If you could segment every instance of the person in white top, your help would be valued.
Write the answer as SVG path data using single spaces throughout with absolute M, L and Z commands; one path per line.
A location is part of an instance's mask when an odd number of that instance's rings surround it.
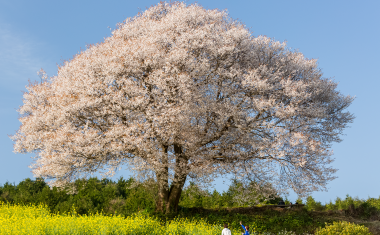
M 222 235 L 231 235 L 231 231 L 228 229 L 228 225 L 226 224 L 224 224 L 224 229 L 222 231 Z

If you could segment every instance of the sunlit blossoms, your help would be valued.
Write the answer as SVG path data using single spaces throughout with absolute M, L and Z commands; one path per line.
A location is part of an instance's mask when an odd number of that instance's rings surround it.
M 189 177 L 199 181 L 207 181 L 220 174 L 230 173 L 248 184 L 254 185 L 265 194 L 273 194 L 265 185 L 269 185 L 279 192 L 291 188 L 302 196 L 312 191 L 324 189 L 327 183 L 334 178 L 330 148 L 333 142 L 339 142 L 342 131 L 354 118 L 345 110 L 354 99 L 349 96 L 345 96 L 335 89 L 338 83 L 323 77 L 316 60 L 307 59 L 299 52 L 288 49 L 285 44 L 263 36 L 254 37 L 244 25 L 230 18 L 225 11 L 207 10 L 196 4 L 188 5 L 180 2 L 170 3 L 161 3 L 124 22 L 103 42 L 88 48 L 60 67 L 57 76 L 46 79 L 42 83 L 29 85 L 24 96 L 24 104 L 19 110 L 22 124 L 19 130 L 13 137 L 16 152 L 36 152 L 36 163 L 32 166 L 35 176 L 53 179 L 52 184 L 61 186 L 84 174 L 102 170 L 107 174 L 124 165 L 146 176 L 155 176 L 159 186 L 158 210 L 175 211 L 182 188 Z

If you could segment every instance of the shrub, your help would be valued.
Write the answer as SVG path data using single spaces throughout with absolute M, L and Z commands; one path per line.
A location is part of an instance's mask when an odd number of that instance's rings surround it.
M 331 211 L 338 210 L 338 206 L 331 201 L 329 203 L 325 205 L 325 209 L 329 211 Z
M 306 201 L 306 205 L 305 205 L 307 210 L 310 211 L 319 211 L 324 209 L 324 208 L 321 204 L 321 202 L 316 202 L 314 198 L 312 196 L 308 196 L 310 197 L 307 197 Z
M 328 225 L 324 228 L 320 229 L 317 230 L 315 234 L 318 235 L 333 235 L 337 234 L 358 235 L 371 235 L 371 234 L 366 226 L 365 228 L 365 226 L 347 222 L 345 221 L 341 221 L 337 222 L 333 222 L 333 224 L 332 225 Z
M 378 219 L 379 217 L 379 212 L 377 208 L 373 206 L 368 202 L 367 201 L 363 201 L 362 203 L 357 206 L 354 206 L 354 204 L 350 204 L 347 210 L 345 210 L 345 214 L 348 215 L 361 218 L 363 219 L 367 219 L 371 218 L 374 219 Z

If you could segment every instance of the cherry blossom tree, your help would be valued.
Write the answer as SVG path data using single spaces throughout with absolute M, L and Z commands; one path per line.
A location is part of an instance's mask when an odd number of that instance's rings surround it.
M 181 2 L 158 4 L 120 24 L 104 42 L 91 46 L 60 66 L 57 75 L 49 78 L 42 72 L 43 82 L 29 85 L 23 97 L 23 105 L 19 108 L 21 127 L 13 136 L 15 152 L 22 153 L 32 152 L 36 153 L 35 162 L 31 167 L 35 176 L 47 179 L 53 186 L 63 186 L 77 178 L 93 172 L 100 172 L 107 176 L 112 175 L 120 166 L 125 166 L 143 176 L 154 176 L 158 186 L 157 210 L 169 212 L 176 211 L 182 189 L 188 177 L 203 182 L 208 182 L 218 176 L 225 174 L 233 175 L 242 182 L 253 182 L 262 193 L 272 194 L 272 190 L 265 190 L 267 184 L 280 193 L 292 189 L 302 197 L 315 190 L 325 190 L 328 182 L 335 178 L 331 155 L 331 144 L 340 141 L 342 132 L 353 119 L 353 115 L 346 111 L 354 97 L 342 95 L 337 89 L 337 82 L 324 77 L 315 60 L 305 58 L 302 53 L 287 48 L 285 44 L 263 36 L 254 37 L 244 24 L 230 18 L 226 11 L 204 9 L 198 4 L 187 5 Z

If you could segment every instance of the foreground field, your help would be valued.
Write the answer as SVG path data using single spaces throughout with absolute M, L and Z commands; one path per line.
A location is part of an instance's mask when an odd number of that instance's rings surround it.
M 139 214 L 125 218 L 118 216 L 106 216 L 98 214 L 87 216 L 79 216 L 74 212 L 70 214 L 60 215 L 53 215 L 43 206 L 23 206 L 17 205 L 13 206 L 4 204 L 0 204 L 0 234 L 12 234 L 19 235 L 23 234 L 27 235 L 52 234 L 58 235 L 65 234 L 77 235 L 92 234 L 133 234 L 137 235 L 142 234 L 162 235 L 167 234 L 197 234 L 201 235 L 220 234 L 222 227 L 214 224 L 209 224 L 202 220 L 192 221 L 185 219 L 179 219 L 173 220 L 165 225 L 159 220 Z
M 160 220 L 156 217 L 149 216 L 147 213 L 139 213 L 126 217 L 120 215 L 108 216 L 96 213 L 92 215 L 78 215 L 74 210 L 68 214 L 51 214 L 46 206 L 41 205 L 39 206 L 32 205 L 26 206 L 0 203 L 0 234 L 28 235 L 53 234 L 57 235 L 68 234 L 76 234 L 80 235 L 95 234 L 121 234 L 146 235 L 150 234 L 154 235 L 158 234 L 163 235 L 212 235 L 220 234 L 222 230 L 221 222 L 210 222 L 210 217 L 206 222 L 202 217 L 189 219 L 185 218 L 176 218 Z M 317 235 L 342 234 L 355 234 L 366 235 L 370 234 L 367 227 L 343 221 L 329 225 L 324 228 L 319 227 L 315 230 Z M 269 231 L 265 228 L 270 224 L 264 224 L 259 220 L 266 218 L 262 216 L 259 217 L 251 216 L 256 221 L 249 221 L 248 217 L 235 212 L 234 215 L 245 219 L 247 225 L 250 225 L 251 235 L 263 234 L 267 235 L 272 234 L 290 235 L 301 234 L 308 234 L 307 229 L 296 233 L 285 229 L 280 231 Z M 274 216 L 271 222 L 277 223 L 283 226 L 287 223 L 298 223 L 298 229 L 307 225 L 297 218 L 287 221 L 290 217 L 281 222 L 281 218 Z M 240 234 L 240 228 L 233 223 L 229 225 L 233 234 Z M 208 217 L 212 216 L 210 213 Z

